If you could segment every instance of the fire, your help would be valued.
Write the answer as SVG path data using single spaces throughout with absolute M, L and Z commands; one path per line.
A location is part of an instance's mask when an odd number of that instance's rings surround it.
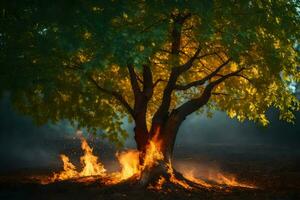
M 162 175 L 158 180 L 156 184 L 156 185 L 153 186 L 153 185 L 148 186 L 148 189 L 161 190 L 162 190 L 163 186 L 166 181 L 166 180 Z
M 214 186 L 197 177 L 195 175 L 195 170 L 191 169 L 187 170 L 183 170 L 183 175 L 187 180 L 178 179 L 175 174 L 174 170 L 170 161 L 166 163 L 164 161 L 164 156 L 161 150 L 161 144 L 156 134 L 155 134 L 151 141 L 149 141 L 144 157 L 143 164 L 140 164 L 140 153 L 136 150 L 129 150 L 118 153 L 116 155 L 120 165 L 120 171 L 107 174 L 103 164 L 99 161 L 98 157 L 93 154 L 93 150 L 84 138 L 81 138 L 81 147 L 84 152 L 84 155 L 80 157 L 80 162 L 82 166 L 82 170 L 78 171 L 67 156 L 62 154 L 60 156 L 63 163 L 63 171 L 54 174 L 50 180 L 50 182 L 61 180 L 74 179 L 84 177 L 96 176 L 105 178 L 105 184 L 115 184 L 132 177 L 137 179 L 141 179 L 142 172 L 162 163 L 164 164 L 167 171 L 165 176 L 160 176 L 155 185 L 151 185 L 147 188 L 158 190 L 162 190 L 164 184 L 168 181 L 189 190 L 194 188 L 187 182 L 190 181 L 203 187 L 210 188 Z M 214 182 L 220 185 L 254 188 L 254 186 L 240 183 L 232 176 L 226 176 L 219 172 L 210 173 L 205 179 L 211 182 Z
M 93 153 L 93 149 L 88 145 L 87 141 L 83 138 L 82 137 L 81 142 L 82 142 L 81 147 L 84 152 L 84 155 L 80 157 L 80 160 L 83 167 L 81 172 L 77 171 L 75 166 L 71 163 L 69 157 L 63 154 L 60 155 L 63 163 L 63 171 L 59 173 L 54 173 L 53 177 L 51 179 L 52 182 L 58 180 L 63 180 L 81 177 L 92 176 L 104 176 L 106 171 L 104 167 L 101 163 L 98 162 L 98 157 L 94 156 Z
M 194 170 L 191 170 L 189 171 L 188 172 L 184 174 L 184 177 L 193 182 L 198 184 L 199 185 L 209 188 L 213 186 L 209 184 L 202 180 L 198 178 L 197 179 L 194 173 Z
M 116 154 L 118 160 L 121 166 L 121 172 L 113 173 L 111 177 L 112 183 L 116 183 L 129 178 L 135 175 L 139 179 L 143 169 L 144 171 L 147 167 L 148 169 L 152 167 L 157 164 L 161 160 L 163 160 L 163 155 L 161 151 L 159 150 L 160 148 L 160 144 L 155 136 L 149 143 L 146 150 L 143 164 L 141 165 L 139 160 L 140 154 L 139 152 L 135 150 L 131 150 L 119 153 Z
M 157 165 L 160 160 L 163 160 L 164 157 L 162 153 L 159 149 L 160 149 L 160 146 L 158 142 L 155 141 L 157 140 L 151 140 L 148 145 L 145 155 L 144 159 L 144 163 L 142 167 L 142 169 L 149 168 L 153 167 L 156 163 Z
M 80 159 L 83 168 L 79 175 L 82 176 L 91 176 L 95 175 L 104 176 L 106 171 L 104 167 L 101 163 L 98 162 L 98 157 L 94 156 L 93 154 L 93 150 L 88 144 L 86 140 L 82 138 L 82 142 L 81 147 L 84 152 L 84 154 Z
M 187 163 L 182 163 L 177 166 L 180 170 L 185 178 L 193 182 L 203 186 L 207 188 L 209 188 L 213 187 L 212 183 L 217 183 L 218 187 L 227 186 L 238 187 L 253 188 L 257 188 L 253 185 L 239 182 L 236 178 L 235 176 L 228 174 L 221 173 L 220 169 L 219 169 L 215 166 L 200 166 L 189 162 Z M 203 171 L 199 170 L 202 169 Z M 205 182 L 208 181 L 209 183 Z M 205 173 L 203 172 L 206 171 Z
M 219 173 L 214 174 L 210 174 L 209 179 L 213 180 L 218 183 L 224 185 L 239 187 L 254 188 L 256 187 L 254 186 L 249 184 L 239 183 L 234 176 L 225 176 L 224 174 L 217 172 Z
M 169 162 L 167 168 L 168 166 L 168 170 L 167 172 L 169 173 L 170 177 L 170 181 L 175 184 L 177 184 L 181 186 L 186 189 L 192 189 L 191 186 L 188 185 L 185 181 L 177 179 L 175 176 L 172 165 L 171 166 L 171 162 Z
M 59 180 L 64 180 L 74 178 L 79 176 L 79 174 L 76 170 L 76 167 L 72 164 L 67 156 L 63 154 L 60 155 L 62 162 L 63 160 L 63 171 L 59 173 L 54 173 L 53 178 L 52 176 L 52 181 Z
M 119 180 L 124 180 L 131 177 L 136 174 L 139 174 L 140 170 L 139 159 L 139 152 L 135 150 L 129 150 L 129 151 L 118 153 L 116 155 L 119 162 L 121 166 L 121 172 L 116 175 L 116 176 Z M 118 183 L 118 180 L 117 181 Z

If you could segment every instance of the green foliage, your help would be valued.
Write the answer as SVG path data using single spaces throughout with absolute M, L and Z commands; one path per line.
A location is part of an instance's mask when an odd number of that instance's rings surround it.
M 117 100 L 100 92 L 89 80 L 87 75 L 93 74 L 99 78 L 99 82 L 108 89 L 120 92 L 129 103 L 134 104 L 126 69 L 124 68 L 128 62 L 132 62 L 139 72 L 142 64 L 151 63 L 154 79 L 166 79 L 170 72 L 170 66 L 166 64 L 153 64 L 159 59 L 167 62 L 168 57 L 161 50 L 169 50 L 170 43 L 171 15 L 175 13 L 191 13 L 192 17 L 184 27 L 183 41 L 190 44 L 181 50 L 188 55 L 193 55 L 193 45 L 202 44 L 202 54 L 222 50 L 224 57 L 232 57 L 234 61 L 230 68 L 219 72 L 223 75 L 235 68 L 248 67 L 248 71 L 242 73 L 252 81 L 247 81 L 238 76 L 226 81 L 216 88 L 216 92 L 227 94 L 213 96 L 207 107 L 211 110 L 217 109 L 226 111 L 230 117 L 236 117 L 242 121 L 246 119 L 268 123 L 264 112 L 271 106 L 278 108 L 281 112 L 281 117 L 291 122 L 293 118 L 293 111 L 299 109 L 299 102 L 288 89 L 287 81 L 299 82 L 299 51 L 294 50 L 294 45 L 299 43 L 300 33 L 299 1 L 291 0 L 264 1 L 258 0 L 225 1 L 221 0 L 179 0 L 175 1 L 161 0 L 125 1 L 117 0 L 83 1 L 4 1 L 1 5 L 0 32 L 0 93 L 6 90 L 11 92 L 15 106 L 23 113 L 33 116 L 39 125 L 50 121 L 55 123 L 65 118 L 95 133 L 100 129 L 109 140 L 117 142 L 123 141 L 127 134 L 122 128 L 122 121 L 127 113 Z M 184 84 L 203 77 L 209 70 L 213 70 L 219 62 L 216 56 L 202 60 L 207 64 L 208 71 L 198 62 L 191 73 L 186 73 L 177 82 Z M 173 108 L 198 95 L 204 88 L 203 87 L 174 94 L 172 104 Z M 161 82 L 157 87 L 152 100 L 149 104 L 149 120 L 159 103 L 165 83 Z

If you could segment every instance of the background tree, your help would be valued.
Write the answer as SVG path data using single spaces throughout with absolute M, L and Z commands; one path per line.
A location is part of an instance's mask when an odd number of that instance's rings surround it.
M 0 42 L 1 48 L 1 91 L 11 91 L 13 103 L 18 110 L 33 117 L 39 125 L 50 121 L 54 123 L 66 119 L 95 133 L 100 129 L 102 135 L 119 144 L 128 136 L 121 126 L 125 115 L 136 124 L 134 129 L 137 148 L 143 155 L 151 138 L 156 135 L 161 143 L 160 147 L 166 161 L 171 158 L 178 129 L 187 116 L 194 112 L 211 114 L 211 110 L 220 110 L 228 113 L 229 117 L 242 121 L 251 120 L 267 125 L 268 121 L 265 113 L 271 106 L 280 109 L 280 117 L 290 122 L 294 119 L 293 111 L 299 110 L 299 102 L 289 89 L 288 81 L 299 82 L 299 53 L 294 49 L 300 38 L 299 1 L 291 0 L 264 1 L 256 0 L 234 1 L 186 0 L 170 1 L 110 1 L 100 1 L 48 2 L 38 1 L 24 2 L 10 1 L 2 3 Z

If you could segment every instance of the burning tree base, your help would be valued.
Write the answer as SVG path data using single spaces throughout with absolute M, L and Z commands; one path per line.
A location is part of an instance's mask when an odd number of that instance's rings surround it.
M 196 178 L 192 171 L 182 174 L 174 169 L 170 161 L 166 161 L 163 155 L 159 149 L 159 142 L 152 140 L 147 147 L 144 157 L 143 164 L 140 164 L 140 153 L 135 150 L 130 150 L 115 154 L 121 166 L 121 171 L 111 173 L 107 173 L 103 165 L 95 155 L 93 155 L 93 149 L 88 144 L 86 140 L 82 138 L 82 143 L 81 147 L 85 154 L 79 158 L 83 167 L 81 171 L 77 171 L 75 166 L 71 163 L 69 158 L 65 155 L 60 155 L 63 162 L 63 171 L 58 173 L 54 173 L 52 177 L 42 180 L 43 185 L 59 181 L 66 181 L 90 183 L 95 182 L 101 183 L 101 185 L 129 185 L 133 187 L 144 188 L 155 190 L 161 190 L 170 191 L 174 189 L 181 188 L 189 190 L 202 189 L 214 189 L 228 187 L 235 187 L 256 188 L 252 185 L 239 183 L 233 177 L 227 177 L 223 174 L 219 173 L 207 180 Z

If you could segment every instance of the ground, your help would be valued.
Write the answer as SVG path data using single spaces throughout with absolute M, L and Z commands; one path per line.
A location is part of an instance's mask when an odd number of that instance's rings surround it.
M 214 171 L 220 171 L 227 174 L 233 174 L 240 181 L 255 184 L 258 188 L 254 189 L 235 187 L 224 187 L 221 189 L 212 189 L 186 190 L 178 188 L 174 191 L 170 192 L 166 190 L 158 191 L 140 188 L 128 184 L 124 184 L 113 186 L 105 186 L 98 181 L 87 183 L 80 183 L 72 181 L 58 182 L 47 185 L 40 185 L 31 178 L 50 174 L 55 169 L 35 169 L 31 168 L 27 169 L 10 170 L 2 171 L 0 179 L 0 199 L 45 199 L 49 200 L 72 199 L 90 199 L 109 200 L 141 199 L 145 200 L 156 199 L 203 199 L 207 200 L 214 199 L 241 199 L 245 200 L 250 199 L 292 200 L 300 199 L 300 150 L 292 146 L 248 145 L 248 146 L 213 144 L 203 144 L 194 148 L 183 146 L 176 146 L 174 166 L 179 170 L 195 170 L 201 176 Z M 109 156 L 104 156 L 105 163 L 109 163 Z

